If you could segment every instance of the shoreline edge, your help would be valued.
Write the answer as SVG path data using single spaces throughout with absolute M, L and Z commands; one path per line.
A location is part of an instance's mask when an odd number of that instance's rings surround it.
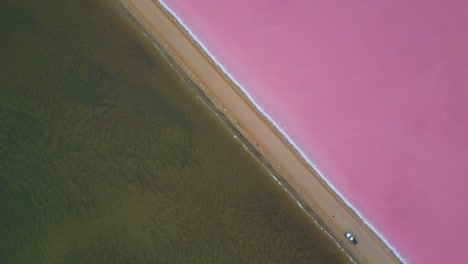
M 317 172 L 268 118 L 257 107 L 251 100 L 220 66 L 208 55 L 204 49 L 164 4 L 158 1 L 132 0 L 114 0 L 120 7 L 138 26 L 186 81 L 197 90 L 204 100 L 229 127 L 249 151 L 252 155 L 258 158 L 279 184 L 283 186 L 298 204 L 320 228 L 332 238 L 341 250 L 345 252 L 353 262 L 364 263 L 402 263 L 402 259 L 389 245 L 384 242 L 383 238 L 356 213 Z M 344 238 L 344 233 L 350 231 L 359 239 L 359 244 L 355 246 Z

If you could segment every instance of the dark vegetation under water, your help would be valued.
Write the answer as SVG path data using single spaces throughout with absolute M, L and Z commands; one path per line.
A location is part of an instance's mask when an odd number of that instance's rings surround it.
M 109 1 L 57 0 L 2 0 L 0 4 L 0 256 L 0 264 L 19 263 L 311 263 L 342 263 L 348 260 L 331 240 L 314 225 L 268 174 L 261 164 L 249 154 L 227 128 L 172 68 L 115 4 Z

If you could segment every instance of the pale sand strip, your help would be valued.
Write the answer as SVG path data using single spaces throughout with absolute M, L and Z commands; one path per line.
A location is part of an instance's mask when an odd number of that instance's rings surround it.
M 117 0 L 120 4 L 133 18 L 172 62 L 176 68 L 184 74 L 196 85 L 221 113 L 231 122 L 256 150 L 267 167 L 273 169 L 278 179 L 298 201 L 309 215 L 327 232 L 331 235 L 342 248 L 358 263 L 401 263 L 398 259 L 385 245 L 363 222 L 326 184 L 272 125 L 263 116 L 231 81 L 224 74 L 159 2 L 148 0 Z M 343 235 L 347 231 L 352 232 L 359 242 L 355 247 Z

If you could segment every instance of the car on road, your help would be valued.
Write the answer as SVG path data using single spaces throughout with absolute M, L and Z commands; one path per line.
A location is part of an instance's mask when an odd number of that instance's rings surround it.
M 354 237 L 350 232 L 346 232 L 348 233 L 345 233 L 346 238 L 349 240 L 355 245 L 358 243 L 356 239 Z

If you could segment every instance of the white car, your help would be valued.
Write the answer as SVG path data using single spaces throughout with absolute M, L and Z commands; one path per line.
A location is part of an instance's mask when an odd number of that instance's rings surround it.
M 348 240 L 350 240 L 355 246 L 358 242 L 357 241 L 351 233 L 347 232 L 345 235 Z

